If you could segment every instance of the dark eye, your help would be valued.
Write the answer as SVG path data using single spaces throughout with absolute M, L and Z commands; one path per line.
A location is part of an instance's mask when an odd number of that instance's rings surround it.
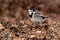
M 31 10 L 35 11 L 37 10 L 33 9 Z

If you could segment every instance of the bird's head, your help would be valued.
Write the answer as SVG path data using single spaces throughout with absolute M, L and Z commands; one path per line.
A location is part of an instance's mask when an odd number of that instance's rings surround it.
M 35 13 L 36 13 L 35 10 L 28 9 L 30 10 L 28 10 L 29 14 L 30 15 L 31 15 Z
M 35 10 L 33 10 L 29 9 L 28 11 L 29 13 L 29 15 L 32 19 L 32 16 L 35 12 Z

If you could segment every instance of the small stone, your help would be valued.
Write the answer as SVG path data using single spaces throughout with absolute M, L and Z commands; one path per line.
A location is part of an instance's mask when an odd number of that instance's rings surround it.
M 37 30 L 36 33 L 41 33 L 41 31 Z
M 14 40 L 20 40 L 16 37 L 14 38 L 12 39 Z
M 0 22 L 0 30 L 4 29 L 4 27 Z
M 35 35 L 30 35 L 30 39 L 31 38 L 35 37 Z
M 28 25 L 24 25 L 23 27 L 28 27 Z

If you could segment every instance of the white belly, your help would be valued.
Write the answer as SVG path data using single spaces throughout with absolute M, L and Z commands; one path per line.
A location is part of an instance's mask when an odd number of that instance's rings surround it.
M 44 20 L 41 18 L 37 19 L 39 18 L 30 18 L 32 22 L 37 22 L 42 23 Z

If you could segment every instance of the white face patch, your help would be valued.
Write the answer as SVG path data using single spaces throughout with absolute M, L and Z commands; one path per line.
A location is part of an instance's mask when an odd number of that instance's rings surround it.
M 28 11 L 30 16 L 31 15 L 32 15 L 33 12 L 34 11 L 29 9 Z

